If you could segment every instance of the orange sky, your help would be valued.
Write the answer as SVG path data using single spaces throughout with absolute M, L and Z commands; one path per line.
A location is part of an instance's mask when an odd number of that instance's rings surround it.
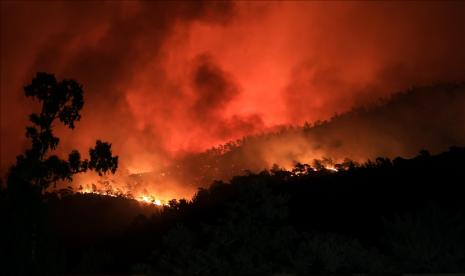
M 327 118 L 416 84 L 427 84 L 438 81 L 457 81 L 465 79 L 465 6 L 462 2 L 207 2 L 39 2 L 13 1 L 1 3 L 1 174 L 27 144 L 23 134 L 28 115 L 35 106 L 23 96 L 22 88 L 37 71 L 53 72 L 60 78 L 73 78 L 84 84 L 85 104 L 81 120 L 73 132 L 57 128 L 62 141 L 61 150 L 68 151 L 75 147 L 82 150 L 92 145 L 97 138 L 111 141 L 123 167 L 132 170 L 149 170 L 158 164 L 166 164 L 172 157 L 187 152 L 200 151 L 242 136 L 261 132 L 282 124 L 297 124 Z

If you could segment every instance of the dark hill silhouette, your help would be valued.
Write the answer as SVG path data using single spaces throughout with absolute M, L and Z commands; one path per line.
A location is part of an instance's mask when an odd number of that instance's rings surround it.
M 45 246 L 48 256 L 60 255 L 64 259 L 56 269 L 70 273 L 115 273 L 144 272 L 150 275 L 167 274 L 221 274 L 234 275 L 246 273 L 257 274 L 288 273 L 301 274 L 329 272 L 463 272 L 465 261 L 465 204 L 462 198 L 465 191 L 465 177 L 463 167 L 465 163 L 465 148 L 453 147 L 449 151 L 432 156 L 426 151 L 411 159 L 397 158 L 393 160 L 382 158 L 366 162 L 359 166 L 347 166 L 341 171 L 301 169 L 302 163 L 292 171 L 274 170 L 234 177 L 229 182 L 215 182 L 208 188 L 199 190 L 192 200 L 174 200 L 161 209 L 145 207 L 130 199 L 84 194 L 69 194 L 60 200 L 52 194 L 46 205 L 49 212 L 48 226 L 52 236 L 58 240 Z M 128 226 L 131 216 L 134 221 Z M 82 229 L 78 225 L 88 225 Z

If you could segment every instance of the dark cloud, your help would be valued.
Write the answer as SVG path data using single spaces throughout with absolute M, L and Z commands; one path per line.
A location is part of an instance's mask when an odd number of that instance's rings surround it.
M 221 112 L 226 108 L 227 104 L 239 94 L 239 90 L 236 84 L 231 79 L 231 77 L 214 63 L 211 57 L 204 55 L 199 57 L 192 76 L 192 87 L 194 92 L 193 115 L 198 117 L 203 120 L 206 117 L 217 116 L 221 116 Z
M 53 72 L 60 78 L 74 78 L 85 85 L 85 107 L 83 111 L 83 118 L 74 134 L 57 129 L 64 138 L 62 148 L 67 149 L 75 146 L 82 148 L 92 143 L 96 136 L 112 140 L 122 155 L 131 155 L 134 147 L 130 146 L 126 148 L 128 136 L 158 153 L 163 150 L 162 145 L 155 146 L 153 142 L 164 138 L 155 131 L 147 131 L 147 126 L 137 129 L 134 114 L 127 102 L 128 89 L 137 79 L 138 75 L 145 74 L 148 68 L 164 55 L 160 50 L 167 37 L 177 25 L 197 21 L 212 24 L 224 24 L 233 17 L 234 5 L 230 2 L 213 3 L 209 4 L 202 2 L 158 2 L 76 2 L 62 3 L 58 2 L 42 3 L 16 2 L 2 3 L 2 148 L 2 174 L 13 159 L 27 143 L 23 136 L 27 115 L 33 110 L 33 105 L 23 98 L 21 89 L 37 71 Z M 159 67 L 160 74 L 154 76 L 160 83 L 164 82 L 162 69 Z M 19 118 L 20 124 L 10 123 Z M 148 95 L 147 100 L 155 100 Z
M 264 129 L 264 123 L 262 118 L 259 115 L 255 114 L 253 115 L 245 116 L 241 116 L 235 115 L 231 117 L 224 120 L 224 121 L 215 131 L 220 139 L 226 139 L 229 137 L 236 137 L 237 132 L 244 135 L 242 136 L 254 134 Z

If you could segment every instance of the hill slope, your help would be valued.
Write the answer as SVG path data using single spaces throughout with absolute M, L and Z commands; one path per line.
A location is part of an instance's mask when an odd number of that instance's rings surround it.
M 295 163 L 312 163 L 314 159 L 329 158 L 340 163 L 345 157 L 360 162 L 378 157 L 413 156 L 423 149 L 436 153 L 442 152 L 452 145 L 465 146 L 465 82 L 457 84 L 440 84 L 422 87 L 415 87 L 405 92 L 396 94 L 390 98 L 381 101 L 376 105 L 369 108 L 360 108 L 344 114 L 335 116 L 331 120 L 301 127 L 285 128 L 278 132 L 248 137 L 212 149 L 203 153 L 189 155 L 175 163 L 172 168 L 167 168 L 166 173 L 181 180 L 186 177 L 194 180 L 191 184 L 196 187 L 207 184 L 216 179 L 227 180 L 236 175 L 240 175 L 247 171 L 257 172 L 271 168 L 274 164 L 291 169 Z

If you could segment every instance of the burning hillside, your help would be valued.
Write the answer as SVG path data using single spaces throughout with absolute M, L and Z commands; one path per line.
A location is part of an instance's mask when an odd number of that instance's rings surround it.
M 0 1 L 0 271 L 0 275 L 302 275 L 333 273 L 463 272 L 465 268 L 465 174 L 465 1 L 199 1 Z
M 298 164 L 307 164 L 316 170 L 324 168 L 331 169 L 341 168 L 341 164 L 358 163 L 381 156 L 393 158 L 397 156 L 412 156 L 425 149 L 435 153 L 447 149 L 449 145 L 465 145 L 465 84 L 441 84 L 414 88 L 381 101 L 377 105 L 367 108 L 359 108 L 334 117 L 329 121 L 306 124 L 302 127 L 284 127 L 278 131 L 251 136 L 216 147 L 201 153 L 187 154 L 154 171 L 135 174 L 121 170 L 114 176 L 104 179 L 88 175 L 78 176 L 72 186 L 75 191 L 81 190 L 103 192 L 111 194 L 126 194 L 139 199 L 146 198 L 153 202 L 157 200 L 164 203 L 173 198 L 189 198 L 196 192 L 198 187 L 206 187 L 215 180 L 228 180 L 234 176 L 264 170 L 271 170 L 273 166 L 290 171 Z
M 134 173 L 159 170 L 173 165 L 173 161 L 243 137 L 274 131 L 281 126 L 293 124 L 302 126 L 306 121 L 312 124 L 318 120 L 328 120 L 336 113 L 341 114 L 357 106 L 366 105 L 415 84 L 428 84 L 439 80 L 453 82 L 465 79 L 464 2 L 361 3 L 313 2 L 173 2 L 20 2 L 2 2 L 1 29 L 1 150 L 0 174 L 4 175 L 19 153 L 27 146 L 23 128 L 33 104 L 21 97 L 21 88 L 36 71 L 54 72 L 59 78 L 72 77 L 82 83 L 86 92 L 82 119 L 73 132 L 57 128 L 61 141 L 59 151 L 64 154 L 75 148 L 82 152 L 93 144 L 95 138 L 111 141 L 120 159 L 119 169 Z M 264 167 L 262 161 L 253 162 L 254 153 L 250 150 L 252 169 Z M 270 153 L 269 162 L 281 153 Z

